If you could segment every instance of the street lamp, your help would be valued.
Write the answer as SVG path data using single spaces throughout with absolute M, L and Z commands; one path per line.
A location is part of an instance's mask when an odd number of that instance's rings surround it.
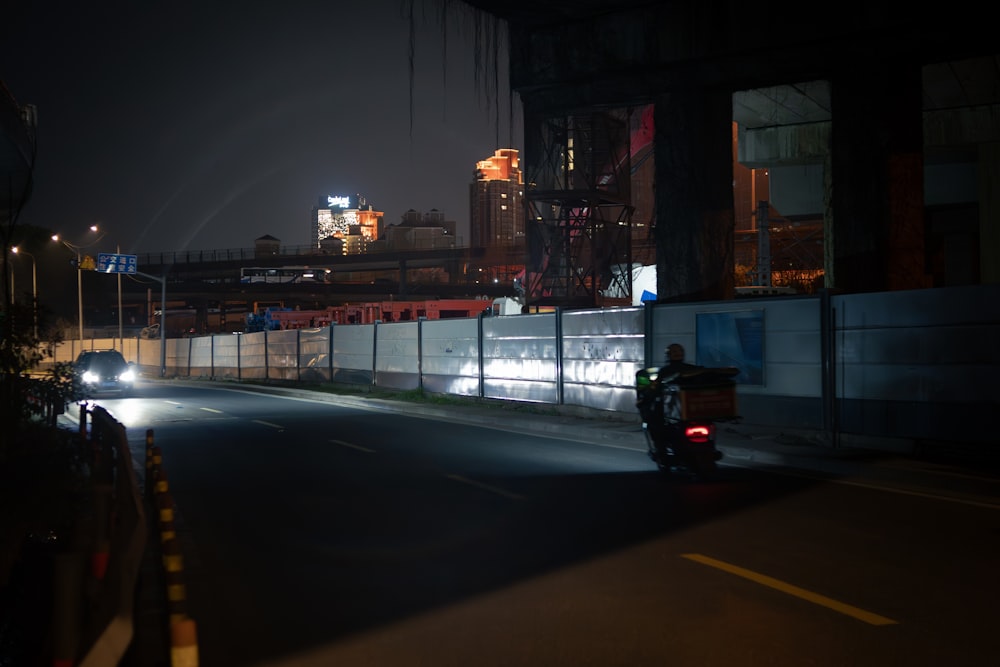
M 37 280 L 36 261 L 34 256 L 29 252 L 21 250 L 16 246 L 11 248 L 11 252 L 16 255 L 24 255 L 29 257 L 32 262 L 32 309 L 33 333 L 36 340 L 38 339 L 37 297 Z
M 76 254 L 76 266 L 78 274 L 78 326 L 79 340 L 83 342 L 83 321 L 82 274 L 82 261 L 81 250 L 82 250 L 95 244 L 102 239 L 105 233 L 101 233 L 96 239 L 87 244 L 73 244 L 64 240 L 57 234 L 52 236 L 52 240 L 59 242 Z M 90 231 L 94 233 L 98 233 L 98 225 L 90 225 Z
M 122 279 L 120 271 L 117 275 L 118 325 L 118 344 L 122 346 L 122 350 L 124 353 L 123 330 L 122 294 Z M 120 245 L 116 245 L 116 254 L 121 254 Z

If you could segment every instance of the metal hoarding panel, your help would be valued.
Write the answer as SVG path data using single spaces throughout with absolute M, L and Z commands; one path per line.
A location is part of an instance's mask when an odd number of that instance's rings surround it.
M 308 382 L 319 382 L 330 381 L 331 377 L 329 356 L 331 328 L 326 327 L 299 330 L 300 337 L 299 342 L 299 379 Z
M 428 391 L 434 393 L 446 393 L 464 396 L 479 396 L 479 345 L 478 334 L 479 322 L 478 318 L 451 318 L 453 319 L 427 320 L 422 323 L 421 335 L 422 363 L 422 385 Z

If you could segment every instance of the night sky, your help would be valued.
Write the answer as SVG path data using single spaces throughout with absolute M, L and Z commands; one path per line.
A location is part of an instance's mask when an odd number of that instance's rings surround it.
M 499 95 L 476 82 L 473 30 L 467 6 L 459 4 L 445 34 L 436 16 L 437 2 L 416 0 L 416 45 L 414 66 L 412 135 L 410 112 L 409 25 L 403 0 L 368 0 L 361 2 L 140 2 L 116 0 L 101 3 L 45 2 L 8 3 L 0 20 L 0 77 L 19 105 L 35 104 L 38 118 L 35 191 L 19 222 L 49 228 L 71 239 L 84 239 L 87 226 L 97 223 L 107 233 L 106 240 L 128 253 L 253 247 L 253 240 L 268 233 L 287 245 L 309 244 L 311 208 L 326 194 L 361 194 L 394 225 L 408 209 L 437 209 L 456 222 L 461 244 L 468 245 L 468 190 L 476 163 L 504 146 L 521 149 L 520 108 L 509 104 L 505 52 L 500 53 Z

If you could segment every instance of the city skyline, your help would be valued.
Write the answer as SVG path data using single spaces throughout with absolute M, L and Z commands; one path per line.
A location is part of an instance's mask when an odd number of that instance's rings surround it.
M 504 91 L 484 92 L 473 49 L 462 7 L 451 16 L 445 34 L 440 23 L 418 6 L 411 80 L 409 20 L 396 0 L 381 0 L 349 7 L 310 3 L 268 10 L 245 8 L 237 13 L 206 7 L 180 9 L 162 2 L 143 8 L 124 3 L 102 8 L 69 6 L 54 15 L 32 6 L 18 7 L 0 31 L 0 77 L 19 106 L 33 105 L 38 113 L 35 189 L 18 221 L 73 237 L 95 222 L 108 232 L 109 241 L 132 253 L 252 246 L 254 239 L 271 234 L 289 246 L 310 244 L 309 215 L 318 195 L 363 192 L 391 225 L 411 210 L 439 210 L 458 223 L 457 235 L 468 240 L 468 189 L 476 163 L 499 147 L 520 146 L 520 110 Z M 506 88 L 506 54 L 499 54 L 499 81 Z

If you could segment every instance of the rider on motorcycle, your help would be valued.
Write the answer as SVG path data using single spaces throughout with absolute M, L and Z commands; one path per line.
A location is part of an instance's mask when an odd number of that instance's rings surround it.
M 663 385 L 677 379 L 681 373 L 701 367 L 685 362 L 685 348 L 678 343 L 672 343 L 666 347 L 666 364 L 660 368 L 652 382 L 637 389 L 637 398 L 636 405 L 658 449 L 662 447 L 666 435 L 664 395 Z
M 715 448 L 713 419 L 735 417 L 735 390 L 731 379 L 738 370 L 734 368 L 708 368 L 686 362 L 684 346 L 673 342 L 666 349 L 666 364 L 658 369 L 642 369 L 636 373 L 637 407 L 642 418 L 650 456 L 662 470 L 685 470 L 701 478 L 709 478 L 722 454 Z M 725 399 L 727 390 L 733 393 L 730 405 L 719 399 Z M 698 400 L 707 395 L 708 401 Z
M 678 343 L 672 343 L 666 347 L 666 365 L 660 368 L 658 376 L 661 382 L 665 381 L 685 371 L 695 369 L 699 366 L 685 362 L 685 350 L 683 346 Z

